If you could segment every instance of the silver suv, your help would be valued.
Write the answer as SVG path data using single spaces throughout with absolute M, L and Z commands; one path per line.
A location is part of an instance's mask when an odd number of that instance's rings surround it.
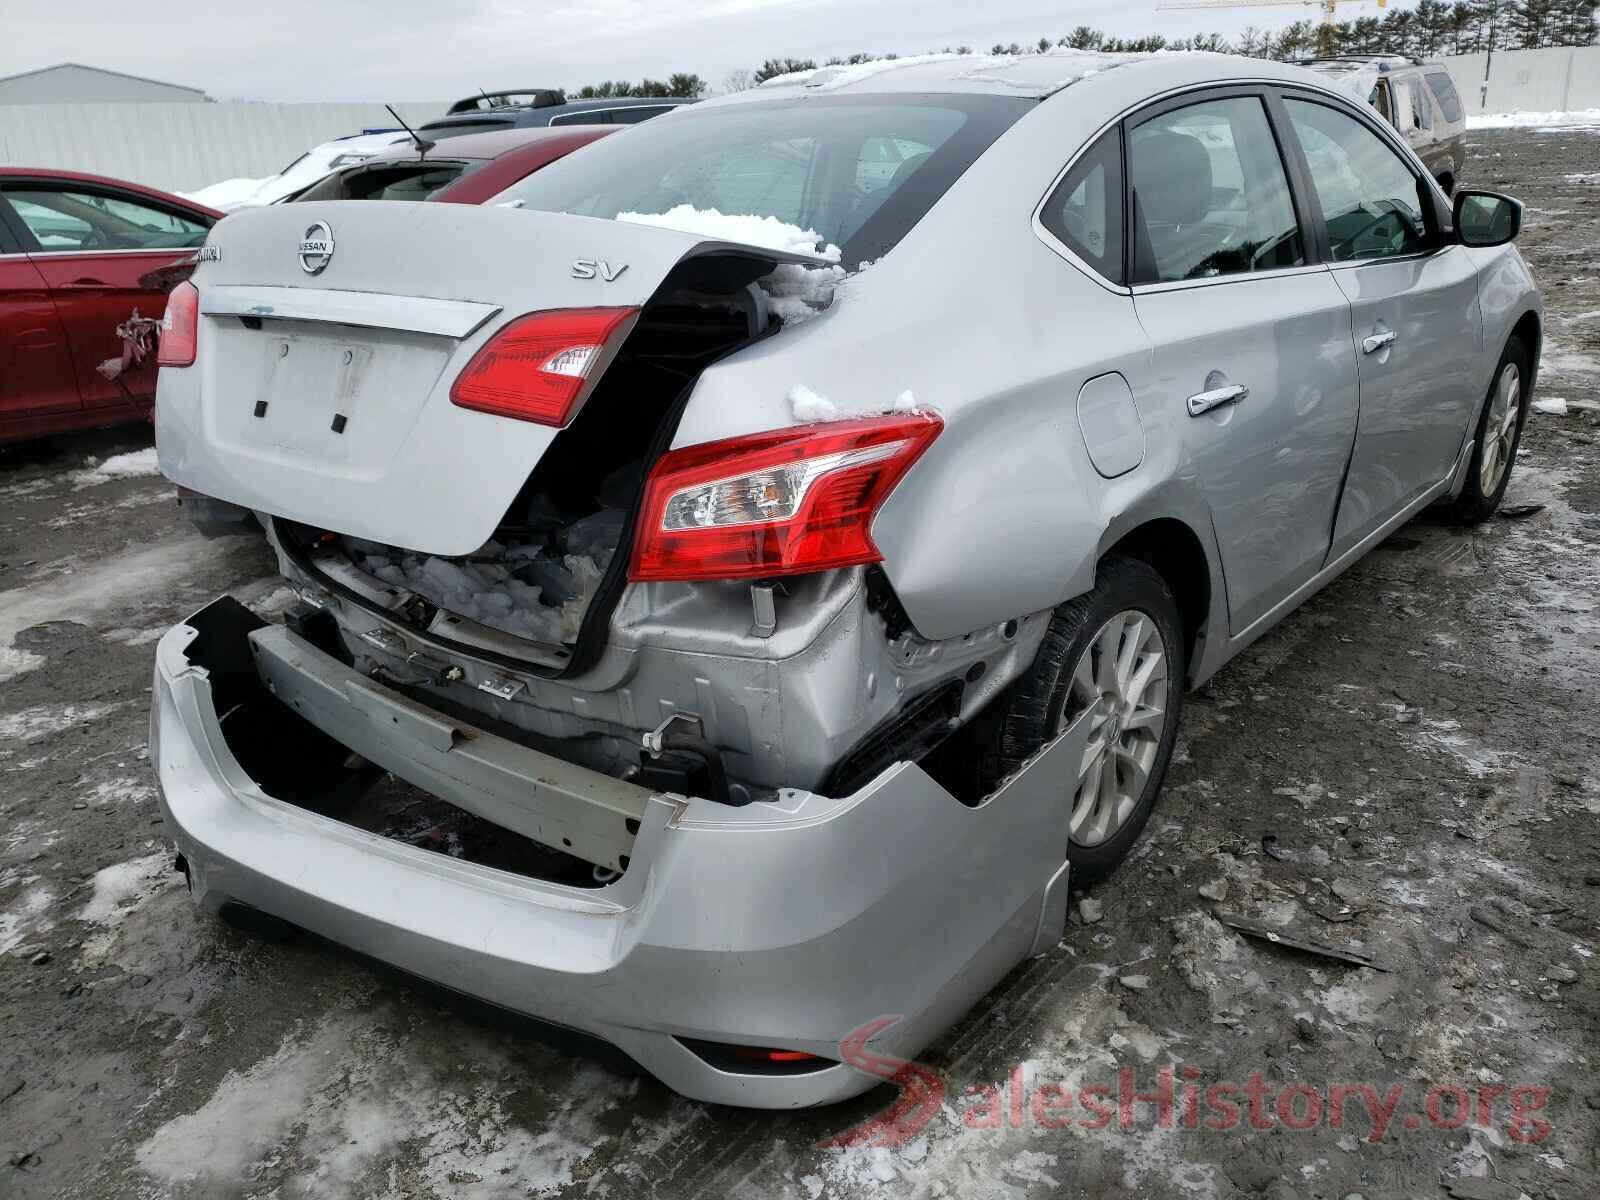
M 1508 197 L 1458 190 L 1453 208 L 1393 129 L 1310 71 L 1232 56 L 1060 54 L 991 58 L 945 55 L 815 71 L 674 113 L 582 148 L 480 205 L 324 201 L 247 210 L 224 219 L 168 306 L 156 418 L 160 464 L 174 481 L 261 513 L 285 577 L 304 601 L 276 625 L 223 598 L 166 633 L 157 650 L 151 753 L 192 892 L 206 908 L 276 917 L 478 998 L 605 1040 L 684 1094 L 723 1103 L 784 1107 L 836 1101 L 876 1082 L 849 1064 L 915 1054 L 1024 957 L 1056 945 L 1072 885 L 1104 875 L 1130 850 L 1155 804 L 1179 728 L 1184 695 L 1428 504 L 1472 522 L 1492 514 L 1511 472 L 1542 339 L 1541 301 L 1514 245 L 1521 207 Z
M 1445 65 L 1398 55 L 1348 55 L 1334 58 L 1307 60 L 1300 65 L 1335 79 L 1364 98 L 1403 136 L 1447 194 L 1452 194 L 1465 166 L 1465 115 L 1460 96 Z

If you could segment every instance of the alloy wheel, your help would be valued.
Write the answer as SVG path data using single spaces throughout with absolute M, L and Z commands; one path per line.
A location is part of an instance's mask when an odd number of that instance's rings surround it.
M 1484 497 L 1493 496 L 1510 464 L 1520 408 L 1520 373 L 1516 363 L 1506 363 L 1497 381 L 1484 433 L 1484 446 L 1480 464 L 1479 488 Z
M 1070 840 L 1083 846 L 1098 845 L 1116 833 L 1136 809 L 1157 758 L 1167 719 L 1167 649 L 1154 617 L 1137 610 L 1123 610 L 1104 622 L 1074 665 L 1062 728 L 1087 711 L 1091 713 L 1088 743 L 1078 769 L 1069 824 Z

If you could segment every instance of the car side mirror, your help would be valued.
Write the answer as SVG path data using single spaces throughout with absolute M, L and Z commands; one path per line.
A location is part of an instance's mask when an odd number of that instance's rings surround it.
M 1518 200 L 1502 194 L 1474 189 L 1457 189 L 1453 199 L 1453 222 L 1458 240 L 1466 246 L 1489 247 L 1505 244 L 1516 237 L 1521 228 L 1523 205 Z

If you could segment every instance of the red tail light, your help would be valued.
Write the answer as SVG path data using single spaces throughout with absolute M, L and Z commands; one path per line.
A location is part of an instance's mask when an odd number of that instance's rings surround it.
M 480 349 L 452 386 L 451 399 L 457 406 L 555 427 L 564 427 L 603 370 L 639 310 L 621 307 L 557 310 L 529 314 L 511 322 Z
M 717 580 L 792 575 L 878 561 L 883 557 L 870 537 L 870 521 L 896 484 L 943 428 L 942 420 L 929 412 L 803 426 L 697 445 L 670 452 L 661 459 L 648 479 L 629 577 L 637 581 Z
M 186 367 L 192 365 L 196 359 L 199 297 L 197 288 L 189 280 L 178 284 L 169 294 L 159 336 L 157 362 L 161 367 Z

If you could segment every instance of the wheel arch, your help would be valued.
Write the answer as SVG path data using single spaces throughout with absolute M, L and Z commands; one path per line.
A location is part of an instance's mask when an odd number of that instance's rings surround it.
M 1541 356 L 1542 338 L 1542 325 L 1539 312 L 1529 309 L 1522 314 L 1513 325 L 1507 338 L 1507 343 L 1513 337 L 1521 340 L 1529 353 L 1528 373 L 1530 390 L 1537 381 L 1537 375 Z
M 1100 558 L 1119 556 L 1141 560 L 1161 575 L 1176 600 L 1185 640 L 1187 672 L 1190 684 L 1198 683 L 1203 676 L 1215 669 L 1205 652 L 1208 645 L 1226 645 L 1225 590 L 1215 554 L 1189 522 L 1173 515 L 1152 516 L 1120 532 L 1102 548 Z M 1220 630 L 1214 627 L 1220 615 L 1224 625 Z

